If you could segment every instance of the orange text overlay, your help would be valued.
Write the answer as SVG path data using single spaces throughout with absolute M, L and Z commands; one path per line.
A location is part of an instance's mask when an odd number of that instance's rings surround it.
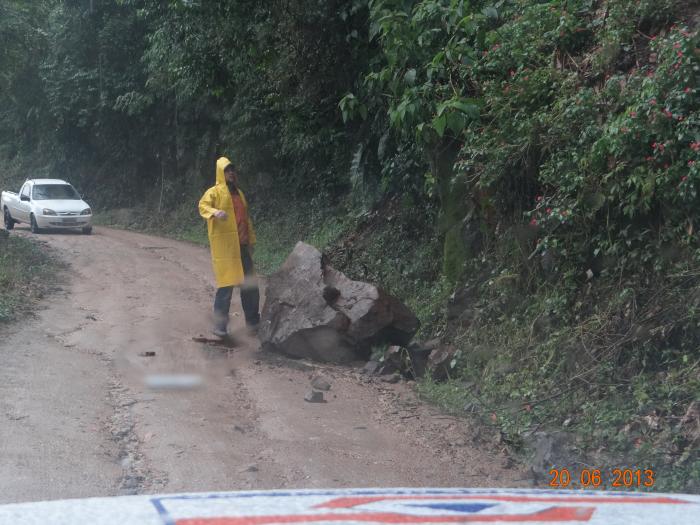
M 616 468 L 611 470 L 593 469 L 586 468 L 579 471 L 575 471 L 564 468 L 552 468 L 549 472 L 549 486 L 556 488 L 638 488 L 642 487 L 649 488 L 653 487 L 655 482 L 655 472 L 651 469 L 629 468 Z

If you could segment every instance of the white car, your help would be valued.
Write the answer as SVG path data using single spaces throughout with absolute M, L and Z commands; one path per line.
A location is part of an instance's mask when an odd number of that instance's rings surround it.
M 0 505 L 0 525 L 233 525 L 452 525 L 475 524 L 542 525 L 697 525 L 700 521 L 700 499 L 698 495 L 569 490 L 403 488 L 379 489 L 329 489 L 196 493 L 61 500 L 57 501 Z
M 84 234 L 92 233 L 92 212 L 90 207 L 81 197 L 74 187 L 64 180 L 56 179 L 33 179 L 25 182 L 18 193 L 6 191 L 2 193 L 0 201 L 4 219 L 5 228 L 10 231 L 16 223 L 22 223 L 29 224 L 33 233 L 39 233 L 45 229 L 80 228 Z

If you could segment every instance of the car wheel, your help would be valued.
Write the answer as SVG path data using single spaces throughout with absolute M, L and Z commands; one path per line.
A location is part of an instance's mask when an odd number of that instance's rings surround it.
M 86 235 L 90 235 L 92 232 L 92 226 L 87 226 L 89 227 L 83 227 L 82 229 L 82 233 Z
M 5 208 L 4 211 L 4 221 L 5 229 L 9 231 L 13 229 L 14 227 L 15 222 L 12 218 L 7 208 Z
M 30 215 L 30 228 L 32 233 L 37 234 L 41 233 L 41 229 L 39 228 L 34 215 L 32 215 L 34 214 Z

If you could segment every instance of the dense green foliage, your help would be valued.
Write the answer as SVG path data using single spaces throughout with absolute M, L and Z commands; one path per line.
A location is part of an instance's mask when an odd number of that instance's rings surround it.
M 692 402 L 700 400 L 700 254 L 696 230 L 700 217 L 700 57 L 696 3 L 677 0 L 309 0 L 268 1 L 46 0 L 30 2 L 0 1 L 0 185 L 18 184 L 26 175 L 53 174 L 70 178 L 97 207 L 140 208 L 139 224 L 191 239 L 202 239 L 204 229 L 194 213 L 195 198 L 213 181 L 214 158 L 225 153 L 240 165 L 258 223 L 262 269 L 270 271 L 300 237 L 328 247 L 334 261 L 354 277 L 377 280 L 409 302 L 424 322 L 422 335 L 439 334 L 457 348 L 451 383 L 424 387 L 429 396 L 467 407 L 501 429 L 509 446 L 521 449 L 535 430 L 562 427 L 571 435 L 572 454 L 610 464 L 651 462 L 663 472 L 664 488 L 698 488 L 700 481 L 699 432 Z

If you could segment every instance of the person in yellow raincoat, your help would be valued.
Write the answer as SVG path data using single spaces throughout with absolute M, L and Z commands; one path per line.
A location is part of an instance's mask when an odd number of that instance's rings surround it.
M 254 329 L 259 322 L 259 291 L 254 276 L 253 256 L 256 239 L 253 225 L 248 212 L 248 204 L 242 191 L 238 187 L 238 180 L 236 168 L 226 157 L 220 157 L 216 164 L 216 185 L 208 189 L 199 201 L 199 213 L 207 221 L 212 260 L 217 287 L 214 305 L 215 323 L 213 333 L 221 338 L 228 334 L 229 309 L 234 286 L 240 286 L 241 301 L 247 326 Z

